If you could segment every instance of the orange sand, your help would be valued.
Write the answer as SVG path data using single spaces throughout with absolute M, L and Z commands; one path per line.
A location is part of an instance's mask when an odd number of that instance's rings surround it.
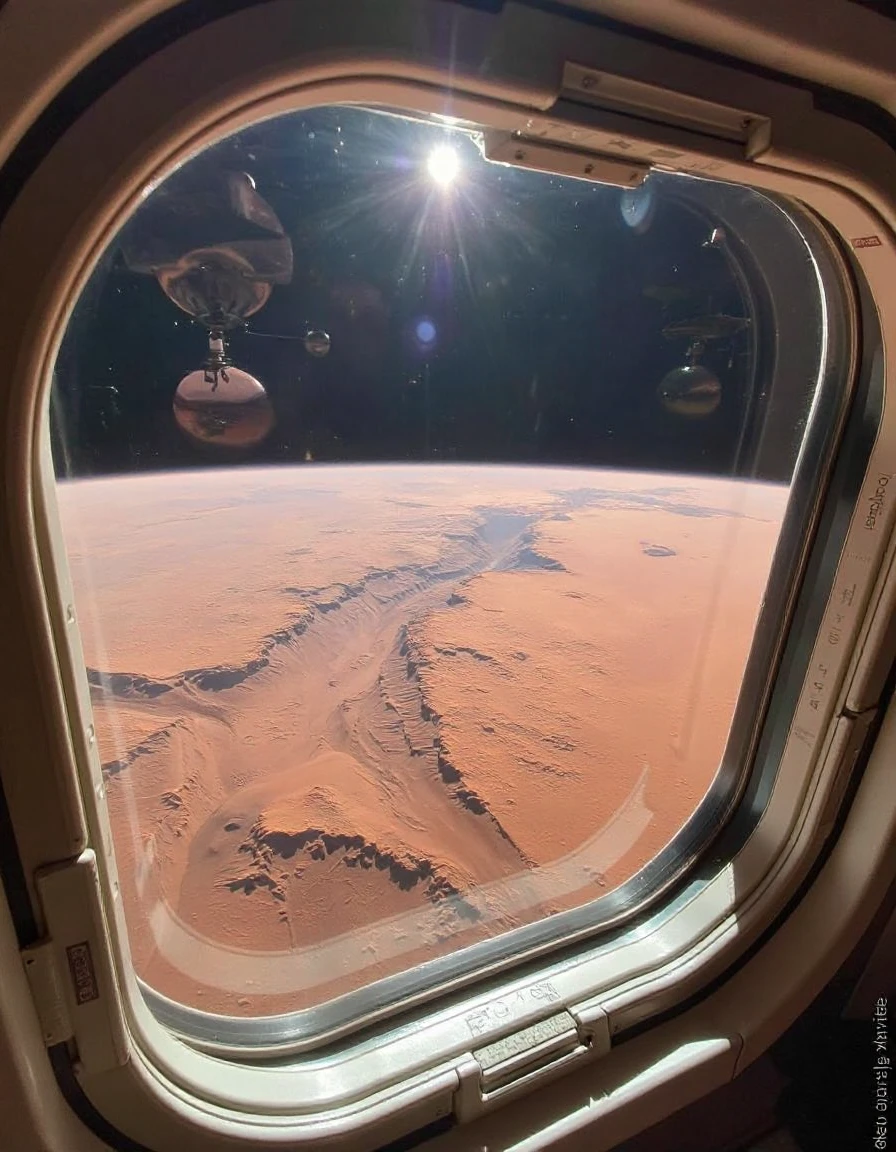
M 174 1000 L 229 1014 L 270 1013 L 314 1004 L 415 963 L 604 894 L 628 878 L 671 839 L 700 801 L 718 768 L 785 504 L 785 489 L 727 481 L 576 470 L 447 466 L 314 467 L 203 472 L 76 482 L 59 490 L 134 962 L 143 979 Z

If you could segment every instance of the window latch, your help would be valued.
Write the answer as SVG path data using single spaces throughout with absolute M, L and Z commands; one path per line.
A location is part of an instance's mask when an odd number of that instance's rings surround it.
M 88 849 L 77 858 L 45 867 L 37 873 L 36 882 L 47 928 L 47 938 L 21 951 L 22 960 L 47 1047 L 70 1039 L 76 1044 L 79 1062 L 89 1071 L 104 1071 L 127 1062 L 127 1042 L 121 1015 L 108 938 L 104 923 L 95 853 Z
M 47 1047 L 72 1039 L 74 1034 L 53 941 L 45 939 L 22 950 L 21 956 L 32 997 L 38 1016 L 44 1042 Z
M 573 1066 L 605 1054 L 610 1048 L 608 1019 L 601 1009 L 589 1009 L 587 1015 L 564 1009 L 473 1051 L 457 1069 L 460 1083 L 455 1098 L 455 1115 L 463 1123 L 511 1097 L 539 1086 L 566 1072 Z

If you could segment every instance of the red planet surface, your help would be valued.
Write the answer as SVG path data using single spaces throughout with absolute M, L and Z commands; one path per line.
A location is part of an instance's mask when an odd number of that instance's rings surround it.
M 702 799 L 719 767 L 787 499 L 783 486 L 675 475 L 532 467 L 316 466 L 220 469 L 66 482 L 57 489 L 91 693 L 131 952 L 138 975 L 163 995 L 196 1008 L 233 1015 L 268 1014 L 306 1008 L 442 954 L 602 896 L 627 880 L 672 839 Z

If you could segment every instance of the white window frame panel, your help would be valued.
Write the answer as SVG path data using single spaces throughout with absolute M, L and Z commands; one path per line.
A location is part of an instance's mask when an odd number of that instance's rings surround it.
M 55 514 L 54 483 L 40 407 L 63 329 L 95 261 L 147 191 L 175 165 L 216 139 L 264 116 L 345 100 L 447 114 L 510 132 L 556 131 L 560 77 L 571 62 L 705 101 L 748 110 L 772 126 L 751 155 L 709 143 L 681 156 L 677 166 L 766 189 L 804 201 L 850 242 L 874 235 L 880 243 L 853 250 L 879 308 L 887 386 L 896 338 L 896 155 L 865 130 L 815 110 L 807 94 L 655 47 L 646 55 L 636 41 L 509 3 L 498 16 L 430 0 L 393 0 L 389 26 L 377 5 L 353 0 L 341 6 L 280 0 L 198 29 L 135 68 L 70 128 L 29 180 L 0 231 L 0 341 L 14 353 L 2 434 L 6 448 L 12 567 L 0 584 L 9 617 L 10 662 L 19 675 L 8 699 L 2 776 L 32 899 L 56 962 L 67 944 L 89 939 L 104 995 L 78 1007 L 68 986 L 56 1006 L 58 1034 L 74 1033 L 80 1088 L 111 1125 L 149 1148 L 213 1149 L 227 1136 L 235 1147 L 317 1146 L 326 1135 L 336 1147 L 367 1149 L 454 1112 L 475 1125 L 439 1139 L 438 1147 L 465 1147 L 496 1128 L 488 1113 L 543 1081 L 483 1099 L 471 1050 L 545 1016 L 538 1000 L 513 995 L 549 979 L 589 1044 L 575 1045 L 551 1075 L 594 1062 L 527 1102 L 567 1112 L 556 1121 L 558 1139 L 605 1113 L 596 1149 L 631 1134 L 632 1104 L 641 1089 L 654 1091 L 655 1118 L 671 1109 L 669 1083 L 710 1085 L 753 1057 L 773 1026 L 759 1008 L 751 1024 L 743 988 L 793 936 L 791 925 L 825 911 L 838 936 L 819 952 L 828 957 L 843 947 L 843 923 L 859 923 L 892 875 L 896 803 L 884 757 L 873 756 L 825 871 L 834 870 L 826 895 L 815 897 L 820 880 L 769 945 L 719 992 L 681 1018 L 612 1050 L 611 1036 L 679 1003 L 725 971 L 773 920 L 802 883 L 833 825 L 863 726 L 873 716 L 881 677 L 870 675 L 893 603 L 891 535 L 895 500 L 886 504 L 869 536 L 857 507 L 834 588 L 859 580 L 865 592 L 840 632 L 838 690 L 815 712 L 804 691 L 770 802 L 751 840 L 694 898 L 675 902 L 651 925 L 571 963 L 546 956 L 536 977 L 507 975 L 496 990 L 472 990 L 450 1008 L 436 1004 L 410 1024 L 398 1023 L 334 1056 L 296 1058 L 277 1067 L 228 1064 L 175 1040 L 149 1013 L 136 990 L 121 909 L 77 630 Z M 860 500 L 873 498 L 878 476 L 896 474 L 896 405 L 886 405 Z M 413 47 L 453 27 L 456 47 L 452 94 L 438 62 Z M 520 1128 L 531 1108 L 501 1112 L 519 1138 L 484 1136 L 490 1147 L 535 1147 Z M 466 1018 L 472 1011 L 501 1003 L 493 1028 L 472 1040 Z M 843 874 L 856 879 L 855 895 L 838 892 Z M 802 958 L 810 988 L 819 968 Z M 862 852 L 873 877 L 855 875 Z M 591 1103 L 572 1106 L 584 1083 Z M 609 130 L 597 142 L 611 152 Z

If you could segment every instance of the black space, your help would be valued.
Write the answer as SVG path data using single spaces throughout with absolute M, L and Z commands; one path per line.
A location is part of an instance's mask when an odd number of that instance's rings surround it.
M 628 226 L 619 189 L 487 163 L 470 137 L 441 127 L 340 106 L 294 114 L 246 130 L 192 163 L 192 176 L 213 186 L 228 172 L 249 172 L 283 224 L 293 246 L 294 274 L 229 342 L 233 363 L 262 381 L 274 408 L 276 425 L 263 444 L 242 451 L 195 443 L 174 421 L 171 403 L 180 378 L 200 367 L 207 351 L 207 332 L 165 296 L 154 276 L 129 271 L 117 244 L 107 253 L 77 307 L 59 356 L 53 393 L 54 454 L 59 473 L 71 476 L 242 463 L 448 460 L 537 462 L 755 476 L 756 407 L 774 358 L 774 325 L 764 325 L 756 307 L 764 288 L 755 270 L 763 259 L 786 260 L 801 250 L 797 232 L 780 218 L 767 253 L 747 252 L 728 225 L 726 243 L 710 245 L 720 187 L 673 176 L 651 175 L 642 194 L 649 207 L 644 227 Z M 721 399 L 712 412 L 671 413 L 659 393 L 664 375 L 685 363 L 689 340 L 664 338 L 666 325 L 719 314 L 751 317 L 752 327 L 729 338 L 709 340 L 699 362 L 719 380 Z M 447 139 L 460 155 L 460 176 L 448 192 L 438 188 L 425 169 L 428 153 Z M 787 435 L 778 458 L 757 470 L 761 479 L 788 479 L 799 443 L 799 435 Z M 744 189 L 722 190 L 729 217 L 766 210 L 762 198 Z M 330 335 L 329 355 L 310 356 L 302 339 L 310 329 Z M 424 351 L 413 333 L 422 318 L 431 319 L 438 336 Z M 197 244 L 207 239 L 197 218 Z

